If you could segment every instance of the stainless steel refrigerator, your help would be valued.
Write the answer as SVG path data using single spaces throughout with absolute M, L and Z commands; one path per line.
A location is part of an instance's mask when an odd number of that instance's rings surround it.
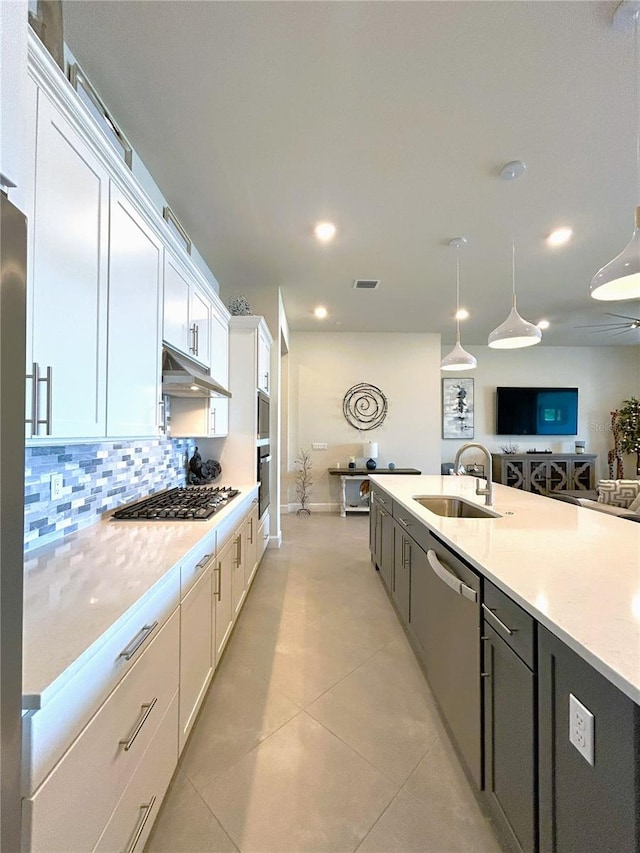
M 26 293 L 27 221 L 21 211 L 11 203 L 0 185 L 0 851 L 16 851 L 20 849 L 20 765 L 21 741 L 23 571 L 25 388 Z M 10 184 L 0 174 L 0 184 Z

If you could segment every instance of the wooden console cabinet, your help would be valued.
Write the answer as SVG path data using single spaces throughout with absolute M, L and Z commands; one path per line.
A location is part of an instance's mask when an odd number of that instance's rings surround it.
M 576 491 L 592 491 L 595 487 L 595 465 L 597 456 L 589 454 L 562 454 L 527 453 L 523 454 L 492 454 L 492 472 L 494 482 L 544 495 L 553 492 Z

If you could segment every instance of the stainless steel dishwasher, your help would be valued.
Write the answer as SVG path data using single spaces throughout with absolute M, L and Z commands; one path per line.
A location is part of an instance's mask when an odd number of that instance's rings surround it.
M 420 543 L 426 550 L 421 560 L 412 562 L 411 615 L 411 632 L 419 647 L 419 651 L 427 673 L 427 679 L 459 750 L 477 787 L 482 788 L 481 744 L 480 635 L 481 580 L 478 574 L 433 535 L 429 533 L 428 540 Z

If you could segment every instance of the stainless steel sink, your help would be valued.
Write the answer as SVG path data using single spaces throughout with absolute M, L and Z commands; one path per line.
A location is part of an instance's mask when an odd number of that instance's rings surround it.
M 456 497 L 442 496 L 414 496 L 414 500 L 431 512 L 440 516 L 455 518 L 498 518 L 502 516 L 482 506 L 464 500 Z

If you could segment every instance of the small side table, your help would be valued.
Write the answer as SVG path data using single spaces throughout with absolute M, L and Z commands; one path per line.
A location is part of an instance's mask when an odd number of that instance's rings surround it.
M 403 474 L 420 475 L 422 471 L 412 468 L 397 468 L 393 469 L 379 468 L 372 470 L 365 468 L 331 468 L 327 470 L 330 475 L 340 476 L 341 482 L 341 493 L 340 516 L 346 517 L 347 512 L 369 512 L 369 495 L 363 498 L 360 491 L 363 482 L 368 482 L 369 476 L 373 474 L 377 475 L 384 474 Z

